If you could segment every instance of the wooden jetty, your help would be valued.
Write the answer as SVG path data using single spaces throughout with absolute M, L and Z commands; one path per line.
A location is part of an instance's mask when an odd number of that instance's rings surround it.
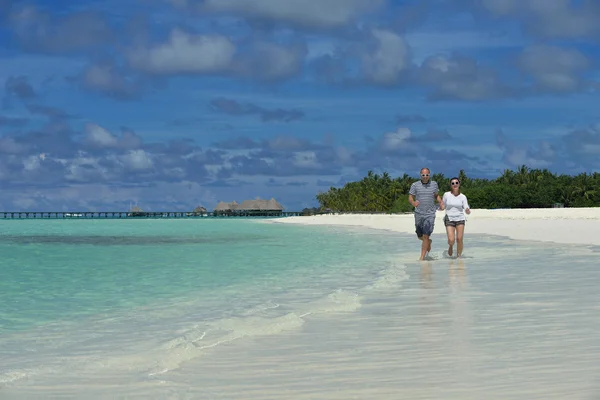
M 160 219 L 206 218 L 263 217 L 279 217 L 300 216 L 303 212 L 266 211 L 260 210 L 236 211 L 232 211 L 226 212 L 200 212 L 164 211 L 155 212 L 139 211 L 130 211 L 126 212 L 118 211 L 104 211 L 92 212 L 88 211 L 52 212 L 0 211 L 0 219 Z

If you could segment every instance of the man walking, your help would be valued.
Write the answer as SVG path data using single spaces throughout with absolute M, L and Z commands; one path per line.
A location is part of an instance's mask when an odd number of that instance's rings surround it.
M 439 190 L 437 182 L 430 180 L 430 171 L 427 167 L 420 170 L 420 181 L 414 182 L 410 187 L 408 199 L 410 203 L 415 209 L 414 213 L 415 219 L 415 224 L 417 237 L 422 241 L 421 252 L 421 256 L 419 260 L 424 260 L 425 256 L 431 249 L 432 241 L 430 237 L 434 229 L 436 214 L 436 210 L 435 199 L 440 205 L 440 209 L 444 210 L 444 204 L 439 195 Z

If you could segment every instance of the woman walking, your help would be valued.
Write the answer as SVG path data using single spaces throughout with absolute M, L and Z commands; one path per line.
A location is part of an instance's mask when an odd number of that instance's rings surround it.
M 444 223 L 446 227 L 449 248 L 448 249 L 448 255 L 452 257 L 454 243 L 457 242 L 457 258 L 461 257 L 463 249 L 463 238 L 466 219 L 466 214 L 470 214 L 470 208 L 466 196 L 460 192 L 460 182 L 458 178 L 454 177 L 450 182 L 451 190 L 443 194 L 443 202 L 445 206 L 446 214 L 444 218 Z

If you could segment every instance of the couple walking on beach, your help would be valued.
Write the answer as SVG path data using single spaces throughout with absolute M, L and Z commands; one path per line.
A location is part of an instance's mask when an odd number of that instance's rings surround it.
M 427 167 L 420 170 L 420 180 L 411 185 L 408 198 L 411 205 L 415 208 L 414 214 L 417 238 L 422 241 L 420 260 L 424 260 L 427 253 L 431 251 L 432 240 L 430 237 L 434 230 L 436 214 L 436 199 L 442 211 L 446 211 L 444 219 L 448 240 L 448 255 L 452 257 L 454 243 L 457 242 L 457 257 L 461 257 L 463 249 L 463 238 L 466 219 L 465 214 L 470 214 L 470 210 L 466 196 L 460 192 L 460 180 L 455 177 L 450 180 L 450 191 L 444 192 L 443 199 L 439 195 L 438 183 L 430 180 L 430 171 Z

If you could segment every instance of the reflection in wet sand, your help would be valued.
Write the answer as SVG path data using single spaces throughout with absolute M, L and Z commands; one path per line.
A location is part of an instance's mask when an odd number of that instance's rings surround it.
M 467 290 L 468 286 L 465 267 L 465 262 L 463 258 L 457 259 L 451 259 L 449 264 L 450 286 Z
M 433 279 L 433 273 L 432 262 L 428 261 L 422 261 L 421 264 L 421 287 L 423 288 L 430 289 L 434 288 Z
M 473 325 L 472 311 L 470 305 L 470 298 L 467 274 L 464 260 L 460 258 L 458 259 L 452 259 L 449 263 L 449 304 L 451 308 L 450 313 L 452 328 L 452 335 L 451 340 L 456 358 L 456 364 L 458 368 L 458 373 L 465 379 L 472 369 L 474 357 L 474 352 L 472 348 L 471 333 Z

